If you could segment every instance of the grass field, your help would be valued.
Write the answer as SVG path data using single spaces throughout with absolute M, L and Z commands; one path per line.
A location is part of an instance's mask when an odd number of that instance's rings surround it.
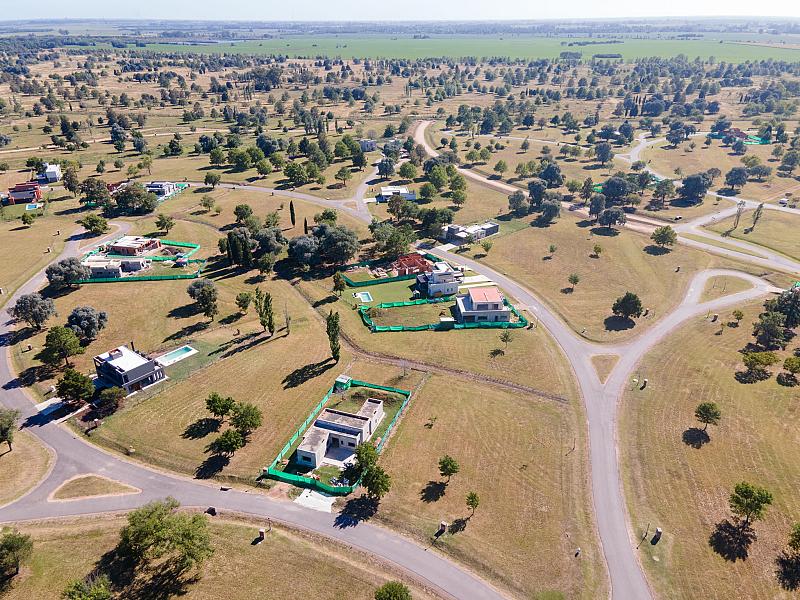
M 174 52 L 265 54 L 283 54 L 292 57 L 337 56 L 344 58 L 372 57 L 417 58 L 447 56 L 456 58 L 467 56 L 487 57 L 492 56 L 508 56 L 518 58 L 533 58 L 556 57 L 563 51 L 581 51 L 586 58 L 597 53 L 619 53 L 628 59 L 652 56 L 671 57 L 682 52 L 691 58 L 715 56 L 717 60 L 737 62 L 770 58 L 795 61 L 800 52 L 796 50 L 730 43 L 722 44 L 715 40 L 626 39 L 623 44 L 599 44 L 582 47 L 565 47 L 562 43 L 575 41 L 579 38 L 543 38 L 531 36 L 455 36 L 414 39 L 410 36 L 365 36 L 356 37 L 338 36 L 291 36 L 247 42 L 212 45 L 193 45 L 147 44 L 147 50 Z
M 90 497 L 138 493 L 138 489 L 101 476 L 90 474 L 70 479 L 63 484 L 52 494 L 52 498 L 56 500 L 69 500 Z
M 746 211 L 742 214 L 738 228 L 733 229 L 734 217 L 720 221 L 707 228 L 718 233 L 727 234 L 731 237 L 762 246 L 796 259 L 800 258 L 800 216 L 773 210 L 764 210 L 755 228 L 751 230 L 752 224 L 753 211 Z
M 0 452 L 0 506 L 10 503 L 27 492 L 40 482 L 50 467 L 54 456 L 33 436 L 26 432 L 22 431 L 17 433 L 13 445 L 13 451 L 8 452 L 8 447 L 4 443 Z
M 380 461 L 393 478 L 393 488 L 381 503 L 377 518 L 421 540 L 429 541 L 443 519 L 454 527 L 435 544 L 509 590 L 517 598 L 602 598 L 606 586 L 590 514 L 585 475 L 585 437 L 577 405 L 543 401 L 466 380 L 433 375 L 412 402 L 410 408 Z M 438 459 L 448 453 L 458 461 L 461 469 L 448 483 L 438 474 Z M 468 491 L 478 492 L 480 505 L 472 517 L 464 502 Z M 579 545 L 584 551 L 579 561 L 572 556 Z
M 724 275 L 711 278 L 707 281 L 699 302 L 705 302 L 728 295 L 740 292 L 752 288 L 751 284 L 743 279 L 738 277 Z
M 640 557 L 653 585 L 663 598 L 709 597 L 794 598 L 795 594 L 782 591 L 776 580 L 776 558 L 785 546 L 790 524 L 797 521 L 800 505 L 796 491 L 800 465 L 796 432 L 798 428 L 797 391 L 777 384 L 775 378 L 750 385 L 736 382 L 734 372 L 742 368 L 739 351 L 751 338 L 751 324 L 761 309 L 761 302 L 746 306 L 745 318 L 739 328 L 728 328 L 718 337 L 719 326 L 697 318 L 665 340 L 643 360 L 638 370 L 650 380 L 646 391 L 626 391 L 621 408 L 621 459 L 627 500 L 636 542 L 650 522 L 650 535 L 657 526 L 665 531 L 659 545 L 641 544 Z M 743 480 L 766 487 L 775 495 L 765 519 L 754 526 L 758 539 L 752 543 L 746 560 L 729 561 L 713 551 L 708 542 L 718 522 L 730 517 L 727 501 L 734 485 Z M 719 427 L 709 426 L 710 442 L 693 447 L 701 437 L 692 412 L 703 400 L 717 402 L 723 414 Z M 729 320 L 732 308 L 721 315 L 723 321 Z
M 186 597 L 198 600 L 219 599 L 223 589 L 226 598 L 245 598 L 260 594 L 264 597 L 302 600 L 309 597 L 336 600 L 368 600 L 373 597 L 374 589 L 389 580 L 401 579 L 390 568 L 323 540 L 273 526 L 264 543 L 257 545 L 250 544 L 263 523 L 216 519 L 210 523 L 211 540 L 216 553 L 200 569 L 200 580 L 183 589 Z M 34 538 L 33 558 L 3 597 L 8 600 L 35 598 L 43 600 L 57 600 L 68 581 L 88 575 L 105 553 L 111 551 L 118 542 L 120 529 L 126 522 L 123 516 L 32 523 L 19 528 Z M 165 591 L 148 582 L 146 575 L 138 575 L 136 588 L 149 597 L 164 597 Z M 433 597 L 415 585 L 409 583 L 415 599 L 429 600 Z

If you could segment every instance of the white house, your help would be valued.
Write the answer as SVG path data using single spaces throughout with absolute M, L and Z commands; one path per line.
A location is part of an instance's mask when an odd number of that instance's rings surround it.
M 499 232 L 499 226 L 496 222 L 488 221 L 484 223 L 466 226 L 454 224 L 445 225 L 442 230 L 442 236 L 445 241 L 458 245 L 464 244 L 470 241 L 474 242 Z
M 358 143 L 359 143 L 362 152 L 369 152 L 377 150 L 377 141 L 370 139 L 360 139 Z
M 98 378 L 109 385 L 124 388 L 128 394 L 140 390 L 165 378 L 163 368 L 155 361 L 143 356 L 123 345 L 113 350 L 94 357 L 94 362 Z
M 461 282 L 463 278 L 463 273 L 452 268 L 447 262 L 441 261 L 434 263 L 432 270 L 417 276 L 418 288 L 429 297 L 449 296 L 457 293 Z
M 54 183 L 60 181 L 62 177 L 62 171 L 60 165 L 56 164 L 52 164 L 46 163 L 44 172 L 40 176 L 41 180 L 47 183 Z
M 327 460 L 337 465 L 351 459 L 356 447 L 371 438 L 385 415 L 382 400 L 368 398 L 356 414 L 329 408 L 324 409 L 306 433 L 296 452 L 298 464 L 314 469 Z
M 145 188 L 149 192 L 155 193 L 158 197 L 164 197 L 169 196 L 177 192 L 178 188 L 174 182 L 162 181 L 154 181 L 146 184 Z
M 494 286 L 476 287 L 470 288 L 467 294 L 456 297 L 456 313 L 459 321 L 464 323 L 483 322 L 509 322 L 511 318 L 511 309 L 505 305 L 502 293 Z
M 415 201 L 417 198 L 416 192 L 411 192 L 406 186 L 384 186 L 380 188 L 380 192 L 376 198 L 376 202 L 387 202 L 395 195 L 399 195 L 406 200 Z
M 122 262 L 118 259 L 113 259 L 97 256 L 92 256 L 81 262 L 81 264 L 89 268 L 91 273 L 91 278 L 96 279 L 101 278 L 105 279 L 122 277 Z

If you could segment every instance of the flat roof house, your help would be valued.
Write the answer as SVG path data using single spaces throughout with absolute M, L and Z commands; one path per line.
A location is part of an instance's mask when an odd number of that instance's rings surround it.
M 15 204 L 21 202 L 29 202 L 41 200 L 42 197 L 40 185 L 36 182 L 28 182 L 24 183 L 20 183 L 8 189 L 8 204 Z
M 493 286 L 470 288 L 466 295 L 456 296 L 456 312 L 458 320 L 463 323 L 486 322 L 509 322 L 511 318 L 511 309 L 504 302 L 504 297 L 497 287 Z
M 360 146 L 362 152 L 369 152 L 377 150 L 377 141 L 370 139 L 360 139 L 358 142 Z
M 123 345 L 115 349 L 94 357 L 94 362 L 97 375 L 100 380 L 108 385 L 121 387 L 129 394 L 142 389 L 166 378 L 163 369 L 157 362 L 137 353 Z
M 465 226 L 454 224 L 445 225 L 442 230 L 442 236 L 445 241 L 453 244 L 460 245 L 473 241 L 474 242 L 499 232 L 499 224 L 491 221 L 488 221 L 481 224 L 476 224 Z
M 47 183 L 54 183 L 60 181 L 62 178 L 62 171 L 60 165 L 54 164 L 45 163 L 45 169 L 43 173 L 39 176 L 40 181 Z
M 99 257 L 91 257 L 83 261 L 81 265 L 89 267 L 91 274 L 91 278 L 96 279 L 105 279 L 118 278 L 122 277 L 122 262 L 118 259 L 111 259 Z
M 145 253 L 157 250 L 161 248 L 161 243 L 158 239 L 139 236 L 124 236 L 108 245 L 108 253 L 129 256 L 139 256 Z
M 178 190 L 177 186 L 174 182 L 162 181 L 154 181 L 146 184 L 145 189 L 149 192 L 155 193 L 158 197 L 164 197 L 173 194 Z
M 457 293 L 461 282 L 463 278 L 463 272 L 453 269 L 446 261 L 439 261 L 434 264 L 431 270 L 423 274 L 418 275 L 417 280 L 418 288 L 429 297 L 449 296 Z
M 416 193 L 410 191 L 406 186 L 384 186 L 380 188 L 380 192 L 376 197 L 376 202 L 387 202 L 395 195 L 400 195 L 404 200 L 416 201 L 417 197 Z
M 298 464 L 314 469 L 326 461 L 339 465 L 350 459 L 358 445 L 370 439 L 385 416 L 383 401 L 369 397 L 356 414 L 329 408 L 324 409 L 306 433 L 296 452 Z

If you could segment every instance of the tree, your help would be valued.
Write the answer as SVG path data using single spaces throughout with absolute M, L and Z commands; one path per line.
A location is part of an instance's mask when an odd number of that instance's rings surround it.
M 790 289 L 786 290 L 779 295 L 775 303 L 774 310 L 784 315 L 786 319 L 785 326 L 790 329 L 797 328 L 800 324 L 800 287 L 793 287 Z
M 394 174 L 395 164 L 393 159 L 387 157 L 378 162 L 378 175 L 385 179 L 389 178 Z
M 352 173 L 349 167 L 341 167 L 334 176 L 335 179 L 341 181 L 345 188 L 347 183 L 352 177 Z
M 30 536 L 14 530 L 3 534 L 0 538 L 0 574 L 7 574 L 13 571 L 13 575 L 18 575 L 22 564 L 31 558 L 33 550 L 33 542 Z
M 244 314 L 248 311 L 250 304 L 252 300 L 252 294 L 248 292 L 241 292 L 236 295 L 235 301 L 240 313 Z
M 63 359 L 66 367 L 70 367 L 69 357 L 83 353 L 84 349 L 81 346 L 80 341 L 73 330 L 66 327 L 58 326 L 54 326 L 48 331 L 45 342 L 44 351 L 45 361 L 51 364 L 55 364 Z
M 576 273 L 573 273 L 568 276 L 568 282 L 570 283 L 572 291 L 574 291 L 575 287 L 580 281 L 580 275 Z
M 616 176 L 612 176 L 602 184 L 602 193 L 605 197 L 608 203 L 613 204 L 622 201 L 628 194 L 631 191 L 629 183 L 624 178 Z
M 756 379 L 763 379 L 769 377 L 768 367 L 777 363 L 779 359 L 775 353 L 770 351 L 762 352 L 746 352 L 743 356 L 743 362 L 749 375 Z
M 218 301 L 218 292 L 215 284 L 211 281 L 207 279 L 196 279 L 187 288 L 187 293 L 196 303 L 204 315 L 212 319 L 218 312 L 217 299 Z
M 706 430 L 709 424 L 716 425 L 718 424 L 721 418 L 721 411 L 715 402 L 703 402 L 697 406 L 694 414 L 697 420 L 705 425 L 704 428 L 704 432 Z
M 763 208 L 764 204 L 762 201 L 757 207 L 753 213 L 752 219 L 752 223 L 751 231 L 753 230 L 759 221 L 763 213 Z
M 374 600 L 412 600 L 412 596 L 410 590 L 402 583 L 398 581 L 390 581 L 377 588 L 374 594 Z
M 493 169 L 501 178 L 503 174 L 508 171 L 508 166 L 505 160 L 500 159 L 495 165 Z
M 56 315 L 55 305 L 51 299 L 42 297 L 39 293 L 33 293 L 20 296 L 14 305 L 8 311 L 10 315 L 16 319 L 27 322 L 30 326 L 38 329 L 42 329 L 47 320 L 51 317 Z
M 159 214 L 155 224 L 158 229 L 164 231 L 166 235 L 170 233 L 168 232 L 175 226 L 175 221 L 173 217 L 163 214 Z
M 406 180 L 412 180 L 417 177 L 418 173 L 416 166 L 410 162 L 404 162 L 399 168 L 398 172 L 401 177 Z
M 513 335 L 510 330 L 504 329 L 500 335 L 500 341 L 504 343 L 504 347 L 507 351 L 508 344 L 513 340 Z
M 741 321 L 744 317 L 744 312 L 738 309 L 737 309 L 732 312 L 732 315 L 736 322 L 737 327 Z
M 329 341 L 331 356 L 335 362 L 338 362 L 340 358 L 340 343 L 339 338 L 340 332 L 339 317 L 339 313 L 337 312 L 330 311 L 326 319 L 326 330 Z
M 538 220 L 542 223 L 550 223 L 560 215 L 561 203 L 557 200 L 545 200 L 541 205 L 541 212 Z
M 375 499 L 379 499 L 385 495 L 391 489 L 391 478 L 380 466 L 374 465 L 362 475 L 362 484 L 371 498 Z
M 213 415 L 222 421 L 231 411 L 234 408 L 235 402 L 232 397 L 224 397 L 217 392 L 213 392 L 206 398 L 206 409 Z
M 13 449 L 12 445 L 17 427 L 17 420 L 20 416 L 20 412 L 17 410 L 0 407 L 0 444 L 6 443 L 10 453 Z
M 661 206 L 668 199 L 674 197 L 675 193 L 675 188 L 671 179 L 662 179 L 657 183 L 653 193 L 653 197 L 658 200 Z
M 108 224 L 106 219 L 96 214 L 89 214 L 77 222 L 90 233 L 94 235 L 102 234 L 108 230 Z
M 95 390 L 93 382 L 91 378 L 70 368 L 65 370 L 63 376 L 57 381 L 56 388 L 59 397 L 67 403 L 76 404 L 82 402 L 88 402 L 93 396 Z
M 594 257 L 599 258 L 603 250 L 602 246 L 598 245 L 600 244 L 595 244 L 593 247 L 593 253 Z
M 492 248 L 494 243 L 490 240 L 486 239 L 482 241 L 480 245 L 484 253 L 484 254 L 488 254 Z
M 362 474 L 376 465 L 378 457 L 377 450 L 373 444 L 369 442 L 363 442 L 357 446 L 354 452 L 356 464 L 356 468 L 358 473 Z
M 253 215 L 253 211 L 251 207 L 247 204 L 240 204 L 234 207 L 234 214 L 236 218 L 236 222 L 241 224 L 243 222 L 249 217 Z
M 606 207 L 606 199 L 605 195 L 601 194 L 596 194 L 591 197 L 589 209 L 589 215 L 593 217 L 597 220 L 604 211 Z
M 733 189 L 739 188 L 743 186 L 747 183 L 748 176 L 746 168 L 742 167 L 734 167 L 728 171 L 725 177 L 725 181 L 726 185 Z
M 650 237 L 651 240 L 655 242 L 655 244 L 661 248 L 666 248 L 667 246 L 671 246 L 675 244 L 677 240 L 677 234 L 671 226 L 667 225 L 666 226 L 658 227 L 654 230 Z
M 449 455 L 445 454 L 439 460 L 438 464 L 439 468 L 439 472 L 442 477 L 447 477 L 447 483 L 449 483 L 451 477 L 459 472 L 460 468 L 458 462 Z
M 788 545 L 791 550 L 796 553 L 800 553 L 800 523 L 795 523 L 792 527 L 790 532 L 788 541 Z
M 611 146 L 608 142 L 602 142 L 595 145 L 595 156 L 598 161 L 603 165 L 610 163 L 614 158 L 614 154 L 613 150 Z
M 95 404 L 99 413 L 107 415 L 112 414 L 118 410 L 128 393 L 121 387 L 114 386 L 109 388 L 104 388 L 99 394 Z
M 158 198 L 155 193 L 148 192 L 141 183 L 135 182 L 117 190 L 115 197 L 116 206 L 118 211 L 122 214 L 130 215 L 135 214 L 143 214 L 153 212 L 158 205 Z
M 480 503 L 480 499 L 477 493 L 471 490 L 466 497 L 466 503 L 467 507 L 472 511 L 470 517 L 473 516 Z
M 614 315 L 628 319 L 635 317 L 640 317 L 642 313 L 642 304 L 640 299 L 635 293 L 627 292 L 622 296 L 617 298 L 612 307 L 612 311 Z
M 75 257 L 70 257 L 61 260 L 48 266 L 45 271 L 49 283 L 56 289 L 77 285 L 81 280 L 90 279 L 91 273 L 89 267 L 82 265 L 79 259 Z
M 602 226 L 610 229 L 617 224 L 626 224 L 626 216 L 623 210 L 619 207 L 614 207 L 608 208 L 602 211 L 598 219 L 598 223 Z
M 336 271 L 333 276 L 333 290 L 340 298 L 342 293 L 346 288 L 346 283 L 344 277 L 340 271 Z
M 20 218 L 23 225 L 29 227 L 34 223 L 35 219 L 35 214 L 27 212 L 22 214 Z
M 61 595 L 64 600 L 111 600 L 112 596 L 110 579 L 105 575 L 98 575 L 82 580 L 70 580 Z
M 244 446 L 246 442 L 242 434 L 237 429 L 228 429 L 221 434 L 213 443 L 213 448 L 218 454 L 232 455 Z
M 201 564 L 214 553 L 205 515 L 178 513 L 179 503 L 173 498 L 168 497 L 164 500 L 152 502 L 127 514 L 127 525 L 120 531 L 119 553 L 139 563 L 147 563 L 158 560 L 164 560 L 168 563 L 176 566 L 179 570 L 184 571 Z
M 712 181 L 710 176 L 706 173 L 688 175 L 683 181 L 681 186 L 678 190 L 678 194 L 686 200 L 695 203 L 701 202 L 707 193 Z
M 767 311 L 760 314 L 756 322 L 753 327 L 753 334 L 757 339 L 759 343 L 767 349 L 782 348 L 786 346 L 786 317 L 782 313 L 771 311 Z
M 215 205 L 215 201 L 213 197 L 209 195 L 204 195 L 201 199 L 201 205 L 206 212 L 210 212 Z
M 749 526 L 751 522 L 762 518 L 768 506 L 771 505 L 773 498 L 771 493 L 764 488 L 744 482 L 739 482 L 734 488 L 734 490 L 729 499 L 729 505 L 733 513 L 739 517 L 744 518 L 742 526 L 743 529 Z
M 209 186 L 213 189 L 221 182 L 221 177 L 218 173 L 207 172 L 204 177 L 204 185 Z
M 63 172 L 62 182 L 65 189 L 73 194 L 73 196 L 77 196 L 77 194 L 80 189 L 80 183 L 75 167 L 69 167 Z
M 95 339 L 101 330 L 106 326 L 108 319 L 106 311 L 99 311 L 89 306 L 81 306 L 73 309 L 67 319 L 67 327 L 73 331 L 79 338 L 90 340 Z

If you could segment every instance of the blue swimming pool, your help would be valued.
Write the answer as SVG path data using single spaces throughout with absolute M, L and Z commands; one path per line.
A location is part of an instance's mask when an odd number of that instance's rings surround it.
M 197 350 L 187 344 L 183 346 L 164 354 L 154 359 L 162 366 L 168 366 L 197 353 Z

